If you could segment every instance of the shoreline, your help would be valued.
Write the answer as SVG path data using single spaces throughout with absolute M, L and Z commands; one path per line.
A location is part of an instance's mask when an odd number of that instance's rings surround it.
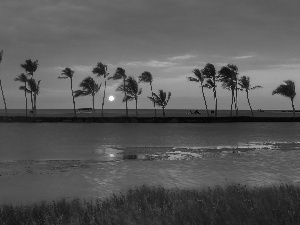
M 54 115 L 50 116 L 44 115 L 46 116 L 38 116 L 34 117 L 32 116 L 28 117 L 24 116 L 0 116 L 0 123 L 11 123 L 15 122 L 34 123 L 91 123 L 222 123 L 245 122 L 300 122 L 300 117 L 296 116 L 282 117 L 284 116 L 277 117 L 273 116 L 259 117 L 243 116 L 235 117 L 237 116 L 227 117 L 202 117 L 185 117 L 181 116 L 157 117 L 136 117 L 128 116 L 130 117 L 123 116 L 107 117 L 81 116 L 77 117 L 67 116 L 58 116 Z

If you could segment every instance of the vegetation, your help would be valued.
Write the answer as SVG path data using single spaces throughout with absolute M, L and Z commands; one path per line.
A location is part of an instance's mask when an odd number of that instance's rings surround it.
M 204 83 L 205 77 L 203 73 L 203 72 L 198 69 L 194 69 L 193 72 L 195 76 L 196 77 L 187 77 L 187 78 L 189 81 L 198 82 L 201 84 L 201 88 L 202 94 L 204 101 L 207 113 L 207 116 L 209 116 L 209 113 L 207 105 L 206 98 L 204 92 L 204 87 L 205 87 L 203 83 Z
M 206 188 L 199 190 L 190 190 L 168 189 L 157 187 L 142 186 L 138 188 L 124 192 L 106 199 L 90 201 L 76 199 L 69 201 L 64 200 L 48 202 L 27 206 L 18 206 L 4 205 L 0 206 L 0 223 L 3 224 L 74 224 L 108 224 L 136 224 L 140 225 L 147 224 L 220 224 L 264 224 L 268 225 L 291 224 L 300 224 L 300 187 L 282 184 L 277 186 L 257 187 L 250 187 L 244 186 L 239 185 L 229 185 L 224 187 Z
M 3 100 L 5 109 L 5 113 L 7 117 L 7 109 L 6 100 L 4 95 L 2 83 L 1 78 L 0 79 L 0 86 Z M 1 67 L 1 63 L 3 58 L 3 50 L 1 50 L 0 53 L 0 65 Z
M 19 90 L 23 90 L 25 94 L 25 98 L 26 106 L 25 108 L 26 112 L 26 118 L 28 115 L 28 111 L 27 107 L 28 109 L 27 98 L 27 80 L 28 82 L 27 76 L 23 73 L 21 74 L 16 78 L 15 77 L 14 81 L 18 81 L 23 83 L 25 84 L 21 86 L 20 85 Z
M 128 101 L 127 96 L 127 94 L 125 84 L 126 86 L 126 80 L 127 76 L 124 69 L 120 67 L 118 67 L 114 75 L 108 79 L 111 79 L 116 80 L 123 79 L 123 87 L 125 96 L 124 97 L 126 105 L 126 116 L 128 116 L 128 110 L 127 99 Z
M 153 88 L 152 86 L 153 78 L 151 73 L 147 71 L 143 72 L 139 77 L 139 82 L 149 83 L 151 88 L 151 95 L 153 98 Z M 156 118 L 156 108 L 155 104 L 156 106 L 155 102 L 153 102 L 154 106 L 154 110 L 155 116 Z
M 163 115 L 165 118 L 165 112 L 164 110 L 167 105 L 169 101 L 171 96 L 171 92 L 168 92 L 168 96 L 163 90 L 159 90 L 159 91 L 158 95 L 154 93 L 153 92 L 153 97 L 148 97 L 150 100 L 159 106 L 162 107 L 163 111 Z
M 33 82 L 33 76 L 36 71 L 38 67 L 38 60 L 33 61 L 31 59 L 25 60 L 25 64 L 21 64 L 21 66 L 25 71 L 27 76 L 30 76 L 30 79 L 27 79 L 28 86 L 32 85 L 31 86 L 28 90 L 26 87 L 22 88 L 23 89 L 30 93 L 31 98 L 31 102 L 32 110 L 33 114 L 36 115 L 36 95 L 40 92 L 38 91 L 37 90 L 40 82 L 39 80 L 37 84 L 34 80 Z M 30 85 L 29 83 L 30 80 Z M 35 98 L 35 102 L 34 100 Z
M 248 103 L 249 106 L 251 111 L 251 115 L 253 116 L 253 111 L 250 103 L 249 96 L 249 92 L 250 90 L 254 90 L 260 88 L 261 88 L 263 87 L 258 85 L 253 87 L 251 86 L 250 77 L 246 76 L 242 76 L 239 80 L 239 86 L 240 86 L 242 91 L 245 90 L 246 92 L 247 99 Z
M 237 66 L 232 64 L 228 64 L 227 66 L 222 67 L 218 74 L 219 81 L 222 82 L 222 87 L 231 91 L 232 96 L 231 99 L 232 99 L 231 104 L 230 116 L 232 116 L 232 111 L 233 105 L 235 102 L 236 116 L 238 116 L 237 96 L 237 92 L 238 88 L 237 83 L 238 85 L 238 70 Z
M 282 96 L 290 98 L 292 104 L 293 114 L 295 117 L 295 114 L 294 99 L 296 95 L 295 88 L 295 84 L 294 82 L 290 80 L 287 80 L 283 82 L 286 84 L 282 84 L 278 86 L 274 91 L 273 89 L 272 95 L 277 94 L 282 95 Z
M 95 74 L 99 77 L 103 76 L 104 78 L 104 91 L 102 105 L 102 109 L 101 114 L 103 118 L 104 115 L 104 110 L 103 112 L 104 106 L 105 96 L 106 88 L 107 78 L 109 74 L 107 71 L 107 65 L 105 65 L 100 62 L 99 62 L 96 67 L 92 69 L 93 74 Z
M 139 89 L 138 83 L 135 79 L 134 77 L 128 76 L 125 81 L 125 85 L 121 84 L 120 84 L 116 90 L 117 91 L 123 92 L 126 93 L 125 97 L 123 98 L 123 102 L 132 101 L 130 100 L 135 100 L 136 102 L 136 116 L 138 116 L 137 104 L 138 96 L 142 93 L 142 89 L 140 87 Z
M 62 71 L 61 76 L 57 77 L 60 79 L 68 79 L 69 77 L 71 84 L 71 91 L 73 103 L 74 116 L 76 117 L 76 111 L 75 100 L 73 88 L 73 81 L 74 71 L 71 69 L 67 67 L 63 70 Z
M 215 109 L 215 117 L 217 117 L 217 100 L 216 87 L 217 87 L 216 83 L 217 79 L 216 72 L 215 68 L 213 64 L 207 63 L 203 70 L 202 71 L 203 75 L 207 78 L 207 81 L 204 87 L 211 89 L 212 87 L 214 95 Z
M 92 97 L 93 113 L 95 109 L 94 104 L 95 101 L 94 101 L 96 93 L 98 93 L 101 87 L 101 83 L 100 85 L 96 83 L 92 77 L 88 76 L 89 77 L 84 78 L 80 84 L 79 87 L 83 88 L 81 89 L 83 90 L 76 90 L 74 93 L 74 97 L 76 98 L 80 96 L 86 96 L 91 95 Z

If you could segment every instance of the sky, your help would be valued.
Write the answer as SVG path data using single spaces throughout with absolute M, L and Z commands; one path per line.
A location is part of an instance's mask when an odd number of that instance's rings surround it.
M 193 69 L 202 69 L 206 63 L 214 64 L 217 71 L 229 63 L 237 65 L 240 76 L 250 76 L 253 85 L 260 85 L 264 88 L 250 92 L 250 99 L 254 109 L 291 109 L 290 99 L 277 95 L 272 97 L 272 91 L 285 80 L 292 79 L 296 85 L 296 92 L 300 94 L 300 13 L 300 1 L 295 0 L 165 0 L 55 0 L 0 0 L 0 47 L 4 52 L 0 74 L 8 108 L 20 109 L 25 107 L 24 93 L 18 89 L 21 84 L 12 80 L 24 71 L 20 66 L 26 59 L 39 60 L 39 66 L 34 76 L 37 80 L 41 80 L 41 87 L 36 106 L 43 109 L 73 108 L 69 80 L 57 79 L 63 69 L 68 66 L 75 71 L 74 80 L 74 89 L 79 89 L 79 84 L 86 76 L 91 76 L 99 83 L 103 83 L 103 78 L 97 78 L 91 71 L 99 61 L 108 65 L 108 71 L 112 76 L 118 67 L 125 69 L 127 75 L 137 78 L 143 71 L 149 71 L 153 76 L 154 93 L 160 89 L 173 94 L 167 108 L 173 109 L 204 109 L 205 107 L 198 83 L 186 81 L 188 76 L 193 76 Z M 104 108 L 113 109 L 123 109 L 126 105 L 122 102 L 123 94 L 115 91 L 120 82 L 109 80 L 107 84 L 107 96 L 114 95 L 116 101 L 110 102 L 106 99 Z M 230 91 L 222 89 L 221 84 L 217 84 L 218 109 L 230 109 Z M 143 92 L 138 101 L 138 108 L 152 108 L 152 103 L 147 98 L 150 94 L 150 84 L 140 84 Z M 91 96 L 76 98 L 76 108 L 92 107 Z M 248 109 L 245 92 L 239 92 L 239 109 Z M 209 108 L 214 109 L 212 90 L 206 89 L 206 94 Z M 101 108 L 103 87 L 96 97 L 96 108 Z M 295 97 L 295 108 L 300 108 L 299 96 Z M 135 108 L 135 102 L 129 102 L 129 108 Z M 0 109 L 4 108 L 2 100 L 0 102 Z

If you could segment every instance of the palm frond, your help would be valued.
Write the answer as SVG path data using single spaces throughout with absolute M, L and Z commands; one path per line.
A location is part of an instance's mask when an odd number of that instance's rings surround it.
M 262 86 L 258 85 L 257 86 L 251 87 L 250 90 L 256 90 L 254 89 L 264 88 Z
M 71 68 L 67 67 L 63 70 L 62 71 L 61 75 L 65 76 L 63 77 L 59 76 L 61 77 L 57 77 L 61 79 L 68 78 L 72 78 L 74 76 L 74 72 Z
M 123 79 L 127 77 L 125 73 L 125 70 L 123 68 L 119 67 L 116 69 L 116 70 L 115 74 L 111 77 L 107 79 L 119 80 L 117 79 Z
M 145 71 L 138 77 L 139 81 L 140 82 L 149 83 L 151 84 L 153 80 L 152 74 L 150 72 L 146 71 Z
M 27 82 L 27 80 L 28 80 L 26 75 L 23 73 L 18 76 L 19 77 L 14 78 L 14 81 L 24 82 L 23 83 Z
M 213 64 L 209 63 L 208 62 L 202 71 L 203 75 L 207 78 L 211 78 L 216 77 L 216 70 Z
M 200 80 L 193 77 L 187 77 L 188 81 L 200 82 L 198 81 Z
M 37 70 L 38 64 L 38 60 L 33 61 L 30 59 L 27 60 L 26 59 L 24 64 L 21 64 L 21 66 L 28 74 L 33 75 L 33 73 Z
M 75 92 L 74 90 L 74 97 L 77 98 L 78 97 L 90 95 L 91 93 L 87 91 L 80 90 L 76 90 Z
M 294 99 L 294 98 L 296 95 L 295 88 L 295 84 L 294 82 L 290 80 L 285 80 L 287 81 L 283 81 L 287 84 L 282 84 L 278 86 L 274 91 L 273 89 L 272 95 L 277 94 Z
M 93 68 L 92 73 L 97 75 L 98 77 L 103 76 L 104 76 L 105 79 L 106 77 L 109 73 L 107 73 L 107 65 L 103 64 L 104 63 L 99 62 L 95 68 Z
M 27 88 L 25 86 L 21 86 L 20 85 L 19 90 L 26 91 L 27 93 L 31 93 L 31 91 Z

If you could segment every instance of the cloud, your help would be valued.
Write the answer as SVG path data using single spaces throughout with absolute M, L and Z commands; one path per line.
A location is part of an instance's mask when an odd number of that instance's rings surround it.
M 196 57 L 196 55 L 187 54 L 187 55 L 176 56 L 168 58 L 168 60 L 172 61 L 175 60 L 184 60 Z
M 245 55 L 247 56 L 242 56 L 232 57 L 232 59 L 238 59 L 236 60 L 243 59 L 248 59 L 254 57 L 251 55 Z
M 76 72 L 81 72 L 86 73 L 90 72 L 90 74 L 93 68 L 93 66 L 77 65 L 73 65 L 69 67 Z M 61 70 L 60 71 L 65 69 L 67 67 L 63 67 L 59 66 L 54 68 L 57 70 Z
M 177 63 L 168 62 L 164 61 L 150 60 L 148 61 L 141 61 L 125 62 L 120 63 L 120 64 L 125 66 L 140 67 L 149 67 L 160 68 L 164 68 L 171 67 L 177 65 Z

